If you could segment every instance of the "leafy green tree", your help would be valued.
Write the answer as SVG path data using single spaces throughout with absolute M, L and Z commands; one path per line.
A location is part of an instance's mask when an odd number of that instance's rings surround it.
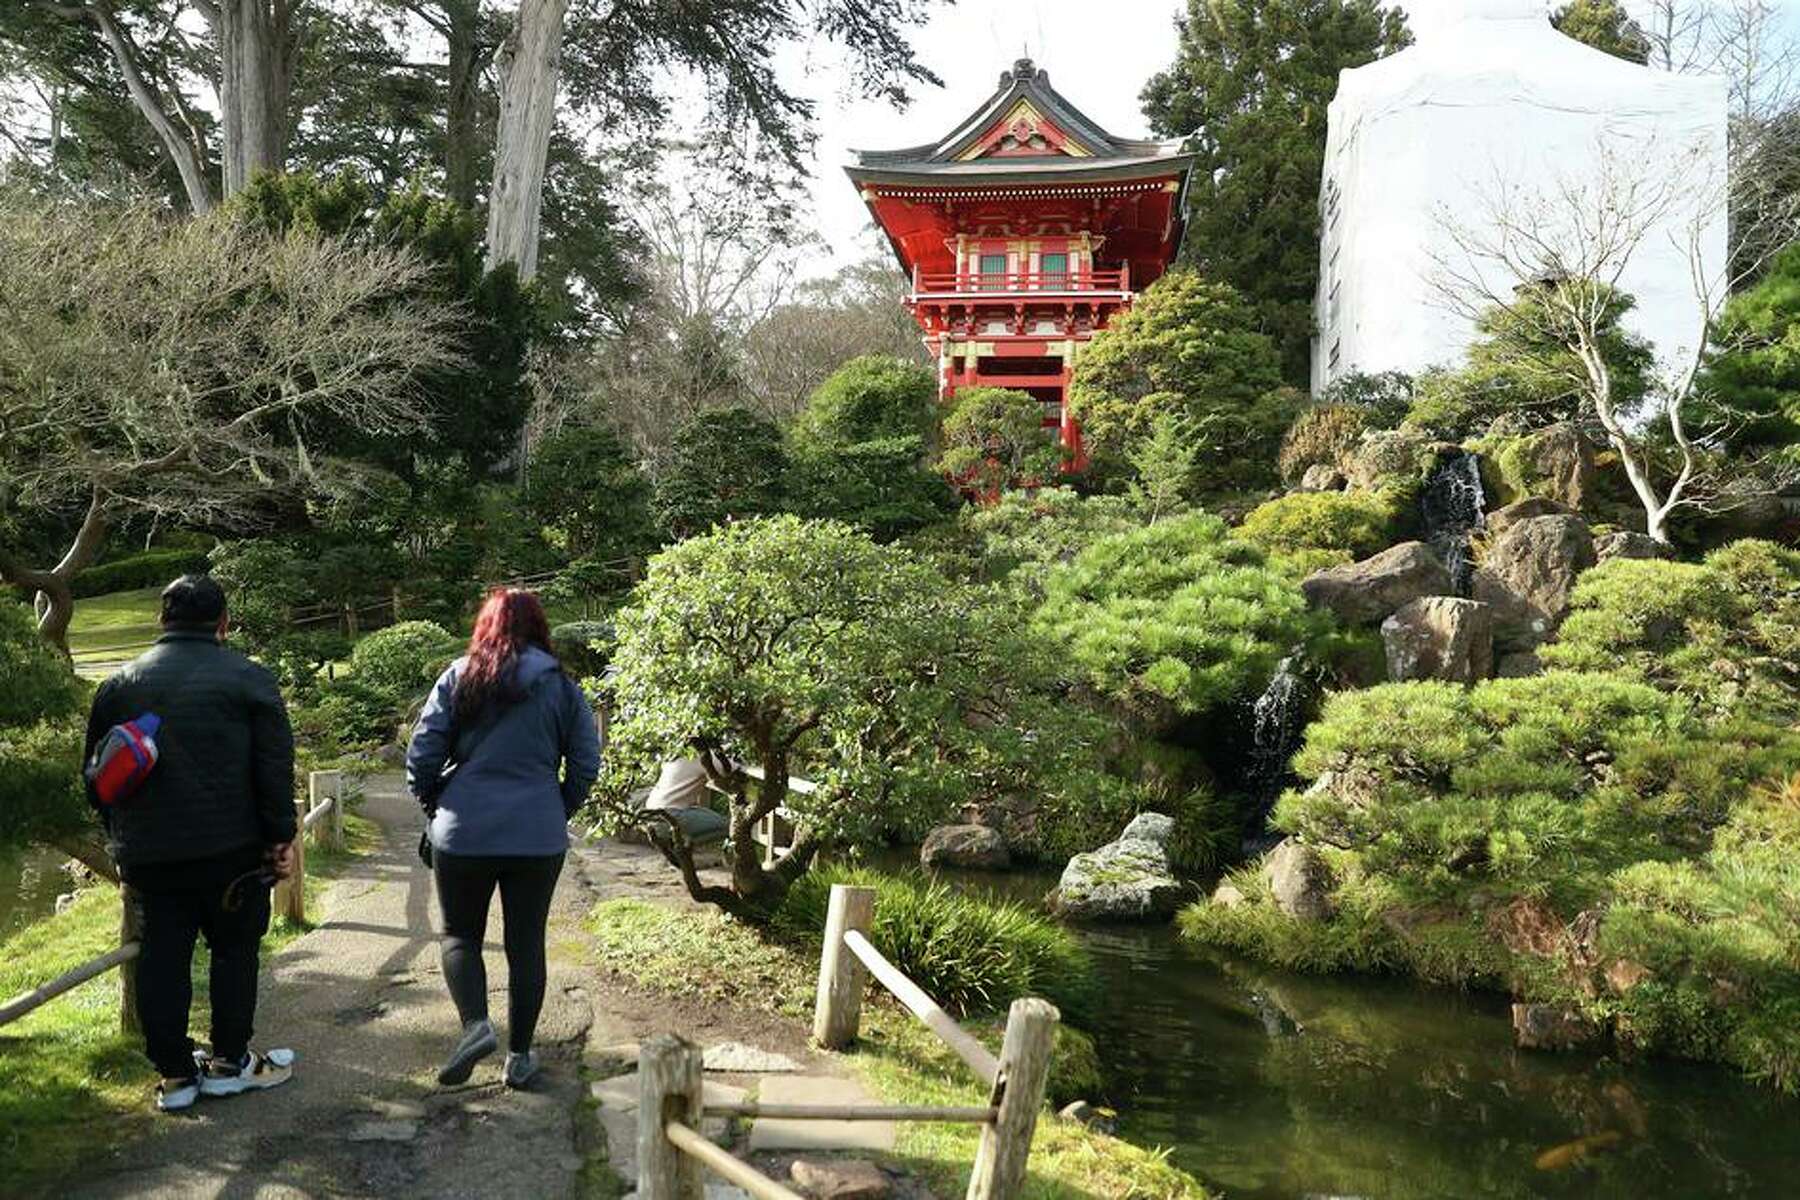
M 916 435 L 881 438 L 842 445 L 823 442 L 803 436 L 796 438 L 790 452 L 790 466 L 784 481 L 785 509 L 801 516 L 839 520 L 865 530 L 878 541 L 887 542 L 939 521 L 955 510 L 957 499 L 940 473 L 925 466 L 923 440 Z
M 428 621 L 404 621 L 375 631 L 358 641 L 351 654 L 352 677 L 358 684 L 389 697 L 396 707 L 403 707 L 423 697 L 438 674 L 461 651 L 461 643 L 444 627 Z
M 34 844 L 52 845 L 72 855 L 106 878 L 117 878 L 80 786 L 81 710 L 88 692 L 65 659 L 38 634 L 30 610 L 8 598 L 0 598 L 0 848 Z
M 1279 440 L 1305 399 L 1283 388 L 1279 363 L 1271 338 L 1259 331 L 1253 309 L 1233 287 L 1180 270 L 1148 287 L 1129 311 L 1095 336 L 1077 359 L 1070 388 L 1070 402 L 1097 463 L 1119 469 L 1155 432 L 1159 418 L 1170 413 L 1195 432 L 1199 449 L 1184 492 L 1189 500 L 1273 482 Z
M 1134 476 L 1127 492 L 1151 525 L 1185 508 L 1185 493 L 1198 463 L 1202 442 L 1195 429 L 1177 412 L 1163 412 L 1152 423 L 1149 436 L 1138 443 L 1129 454 Z
M 1719 319 L 1712 352 L 1696 390 L 1705 406 L 1716 411 L 1716 420 L 1728 430 L 1728 444 L 1739 454 L 1754 455 L 1776 452 L 1791 458 L 1799 454 L 1800 438 L 1800 244 L 1777 254 L 1758 283 L 1728 300 Z
M 1573 0 L 1556 11 L 1551 18 L 1552 24 L 1561 32 L 1598 50 L 1640 65 L 1648 63 L 1652 49 L 1651 40 L 1617 0 Z
M 568 559 L 614 560 L 646 554 L 655 544 L 654 526 L 650 511 L 651 485 L 613 431 L 598 427 L 572 427 L 545 438 L 535 446 L 528 462 L 523 497 L 523 512 L 553 539 Z
M 669 457 L 655 480 L 654 509 L 659 522 L 676 538 L 691 537 L 723 523 L 783 511 L 783 481 L 789 465 L 782 430 L 766 417 L 740 405 L 700 413 L 677 430 Z
M 599 787 L 612 819 L 650 825 L 695 898 L 752 920 L 765 920 L 821 851 L 834 846 L 871 846 L 896 829 L 917 834 L 989 775 L 1012 775 L 1035 754 L 1058 761 L 1083 739 L 1040 737 L 1016 716 L 1015 695 L 1037 681 L 1030 666 L 1043 661 L 1041 648 L 1022 636 L 1015 614 L 979 589 L 960 588 L 904 550 L 880 544 L 842 524 L 783 516 L 743 521 L 682 542 L 658 555 L 618 621 L 609 751 Z M 633 813 L 626 798 L 667 760 L 715 750 L 760 772 L 760 780 L 734 766 L 711 763 L 707 770 L 729 806 L 728 885 L 708 884 L 697 875 L 687 840 L 653 814 Z M 758 821 L 783 806 L 795 816 L 794 851 L 767 868 L 750 834 Z M 799 774 L 817 787 L 796 792 L 788 781 Z M 1054 714 L 1051 704 L 1028 711 Z
M 1197 161 L 1187 198 L 1187 228 L 1181 258 L 1208 277 L 1235 286 L 1253 306 L 1256 329 L 1273 339 L 1286 382 L 1303 388 L 1308 382 L 1313 301 L 1318 279 L 1319 200 L 1327 129 L 1326 114 L 1343 69 L 1360 66 L 1403 48 L 1410 40 L 1401 11 L 1370 0 L 1189 0 L 1186 13 L 1177 19 L 1178 46 L 1174 63 L 1148 81 L 1141 96 L 1144 111 L 1158 137 L 1185 138 Z
M 1005 582 L 1032 601 L 1042 600 L 1044 579 L 1052 568 L 1073 559 L 1080 551 L 1101 538 L 1140 529 L 1145 522 L 1135 501 L 1119 495 L 1085 495 L 1067 486 L 1003 492 L 994 503 L 965 507 L 958 515 L 958 526 L 978 543 L 975 577 L 992 582 Z
M 887 355 L 863 355 L 844 364 L 814 391 L 801 418 L 802 428 L 823 442 L 847 445 L 889 438 L 914 437 L 926 442 L 935 434 L 938 416 L 937 383 L 930 368 Z
M 1413 398 L 1414 378 L 1406 372 L 1397 370 L 1374 372 L 1349 372 L 1333 380 L 1316 398 L 1318 406 L 1347 405 L 1364 411 L 1366 427 L 1376 429 L 1390 429 L 1398 426 L 1406 416 Z
M 1087 686 L 1154 728 L 1164 728 L 1177 717 L 1205 712 L 1248 695 L 1265 684 L 1279 659 L 1318 629 L 1297 589 L 1267 566 L 1261 549 L 1232 537 L 1224 522 L 1211 514 L 1196 513 L 1099 540 L 1080 552 L 1070 563 L 1051 570 L 1035 623 L 1040 632 L 1061 647 Z
M 976 387 L 958 390 L 943 423 L 939 468 L 953 479 L 990 494 L 1051 479 L 1062 463 L 1062 451 L 1044 422 L 1044 406 L 1027 392 L 993 387 Z

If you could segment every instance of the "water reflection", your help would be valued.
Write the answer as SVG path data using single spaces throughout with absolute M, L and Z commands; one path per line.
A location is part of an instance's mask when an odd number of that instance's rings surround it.
M 54 912 L 56 895 L 73 890 L 73 884 L 60 867 L 68 856 L 49 850 L 0 851 L 0 938 L 9 935 L 24 925 Z

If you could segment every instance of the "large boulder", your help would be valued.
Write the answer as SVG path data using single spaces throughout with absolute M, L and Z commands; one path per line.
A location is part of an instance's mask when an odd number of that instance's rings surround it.
M 1599 536 L 1594 540 L 1596 561 L 1602 563 L 1615 558 L 1636 559 L 1657 559 L 1671 556 L 1671 550 L 1669 546 L 1646 534 L 1630 531 L 1616 531 Z
M 1416 479 L 1422 476 L 1428 464 L 1432 442 L 1426 435 L 1412 430 L 1386 430 L 1366 432 L 1358 443 L 1344 458 L 1343 470 L 1350 487 L 1372 491 L 1383 483 L 1397 478 Z
M 1051 907 L 1060 915 L 1073 920 L 1114 921 L 1166 919 L 1195 894 L 1192 887 L 1175 876 L 1166 847 L 1175 827 L 1172 819 L 1161 814 L 1147 813 L 1136 816 L 1117 840 L 1094 851 L 1073 856 L 1065 868 L 1058 886 L 1049 897 Z
M 1301 588 L 1310 607 L 1328 609 L 1347 625 L 1377 623 L 1412 601 L 1425 596 L 1450 594 L 1454 591 L 1450 573 L 1440 558 L 1423 542 L 1404 542 L 1369 558 L 1316 572 L 1302 582 Z
M 1574 516 L 1579 514 L 1552 499 L 1541 497 L 1528 497 L 1495 510 L 1487 515 L 1484 523 L 1487 536 L 1491 539 L 1499 536 L 1521 521 L 1541 516 L 1564 515 Z
M 1271 851 L 1264 863 L 1264 871 L 1277 907 L 1288 916 L 1300 921 L 1323 921 L 1331 915 L 1330 891 L 1332 882 L 1329 870 L 1315 849 L 1290 837 L 1283 840 Z
M 1446 596 L 1428 596 L 1412 601 L 1393 613 L 1380 627 L 1386 655 L 1389 679 L 1396 681 L 1431 679 L 1470 683 L 1488 678 L 1493 672 L 1493 609 L 1486 603 Z
M 1346 477 L 1336 466 L 1326 463 L 1315 463 L 1307 468 L 1303 474 L 1297 490 L 1303 492 L 1319 492 L 1342 491 L 1346 484 Z
M 1596 563 L 1595 550 L 1589 527 L 1578 517 L 1560 514 L 1529 518 L 1515 523 L 1490 540 L 1473 577 L 1473 598 L 1494 607 L 1496 644 L 1503 650 L 1529 650 L 1549 639 L 1568 610 L 1570 596 L 1579 574 Z
M 1560 422 L 1546 427 L 1521 439 L 1509 456 L 1520 478 L 1519 482 L 1534 494 L 1551 498 L 1573 510 L 1580 511 L 1594 498 L 1594 448 L 1577 428 L 1569 422 Z
M 1007 844 L 999 831 L 981 824 L 939 826 L 930 831 L 921 847 L 920 862 L 926 867 L 948 867 L 991 870 L 1004 870 L 1011 866 L 1011 857 Z
M 1579 1012 L 1572 1007 L 1538 1003 L 1515 1003 L 1511 1010 L 1515 1041 L 1520 1048 L 1557 1050 L 1570 1049 L 1590 1043 L 1598 1037 L 1600 1031 Z

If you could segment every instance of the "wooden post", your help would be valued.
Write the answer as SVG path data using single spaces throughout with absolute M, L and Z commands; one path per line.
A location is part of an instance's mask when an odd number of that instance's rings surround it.
M 702 1123 L 702 1055 L 699 1048 L 675 1035 L 663 1034 L 642 1043 L 639 1056 L 638 1157 L 638 1194 L 641 1200 L 703 1200 L 701 1165 L 669 1140 L 664 1129 L 669 1120 L 697 1130 Z
M 997 1120 L 983 1128 L 967 1196 L 968 1200 L 1009 1200 L 1020 1193 L 1036 1123 L 1043 1104 L 1055 1028 L 1061 1016 L 1051 1003 L 1037 998 L 1023 998 L 1012 1003 L 1004 1037 L 999 1073 L 993 1095 L 999 1111 Z
M 293 871 L 289 878 L 277 883 L 274 894 L 275 914 L 285 917 L 296 924 L 303 924 L 305 920 L 305 905 L 304 901 L 305 879 L 304 859 L 305 855 L 305 836 L 298 832 L 293 842 Z M 297 830 L 302 827 L 309 808 L 309 801 L 296 801 Z
M 844 945 L 844 934 L 852 930 L 866 934 L 871 928 L 876 893 L 873 888 L 842 885 L 832 885 L 817 985 L 813 1037 L 822 1047 L 841 1050 L 855 1040 L 859 1029 L 860 1011 L 866 976 L 865 969 L 856 955 Z
M 135 956 L 119 965 L 120 987 L 119 996 L 121 1033 L 135 1035 L 141 1032 L 137 1008 L 137 991 L 136 984 L 137 960 Z M 120 888 L 122 910 L 120 946 L 142 939 L 141 913 L 134 890 L 122 884 Z
M 316 835 L 325 847 L 334 850 L 344 849 L 343 791 L 343 779 L 341 770 L 310 772 L 308 780 L 309 801 L 312 808 L 316 809 L 328 798 L 331 802 L 330 809 L 320 823 L 324 830 Z

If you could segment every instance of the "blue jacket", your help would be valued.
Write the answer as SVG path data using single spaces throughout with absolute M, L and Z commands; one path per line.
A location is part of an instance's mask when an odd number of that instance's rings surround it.
M 526 695 L 518 704 L 491 707 L 469 728 L 452 731 L 456 682 L 467 660 L 460 658 L 440 675 L 412 736 L 407 757 L 407 780 L 414 794 L 437 805 L 429 827 L 433 849 L 455 855 L 553 855 L 567 850 L 567 819 L 585 799 L 600 767 L 600 745 L 595 717 L 578 685 L 562 672 L 556 659 L 539 648 L 529 647 L 519 656 L 514 680 Z M 453 759 L 457 763 L 446 782 L 443 768 Z

